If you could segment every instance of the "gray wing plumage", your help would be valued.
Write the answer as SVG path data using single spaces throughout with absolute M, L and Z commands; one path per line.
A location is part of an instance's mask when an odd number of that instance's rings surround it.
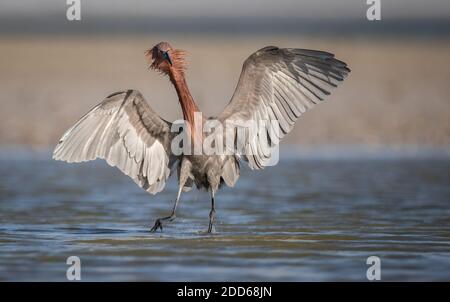
M 250 56 L 244 63 L 238 84 L 230 102 L 218 117 L 223 123 L 228 121 L 265 120 L 278 120 L 279 128 L 276 137 L 271 136 L 267 133 L 253 137 L 249 137 L 245 143 L 243 158 L 252 169 L 262 169 L 270 159 L 271 151 L 261 147 L 263 141 L 268 143 L 270 148 L 278 144 L 280 139 L 290 132 L 299 116 L 329 95 L 332 88 L 337 87 L 338 83 L 344 80 L 350 71 L 345 63 L 335 58 L 333 54 L 321 51 L 286 48 L 282 49 L 272 46 L 261 49 Z M 236 135 L 235 131 L 230 135 Z
M 105 159 L 109 165 L 116 166 L 124 173 L 130 177 L 141 187 L 151 193 L 155 194 L 163 189 L 166 181 L 170 174 L 170 168 L 177 158 L 172 155 L 170 147 L 172 136 L 170 129 L 172 124 L 164 120 L 155 113 L 147 103 L 139 92 L 134 90 L 129 90 L 111 95 L 91 110 L 63 135 L 55 149 L 53 155 L 54 159 L 69 162 L 80 162 L 93 160 L 97 158 Z

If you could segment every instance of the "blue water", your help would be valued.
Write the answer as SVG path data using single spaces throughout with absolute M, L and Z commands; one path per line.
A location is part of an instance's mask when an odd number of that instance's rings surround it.
M 221 190 L 217 196 L 217 225 L 215 234 L 206 234 L 210 201 L 207 193 L 195 191 L 182 194 L 177 220 L 155 235 L 148 232 L 155 219 L 169 214 L 176 194 L 176 183 L 172 180 L 163 192 L 153 197 L 139 188 L 130 179 L 101 161 L 79 164 L 67 164 L 50 160 L 47 156 L 30 156 L 10 157 L 3 155 L 0 159 L 0 280 L 39 281 L 66 281 L 67 257 L 78 256 L 81 260 L 81 278 L 85 281 L 159 280 L 164 281 L 366 281 L 367 257 L 378 256 L 381 260 L 381 277 L 383 281 L 404 280 L 450 280 L 450 158 L 381 158 L 311 159 L 292 156 L 275 166 L 261 172 L 244 170 L 236 188 Z

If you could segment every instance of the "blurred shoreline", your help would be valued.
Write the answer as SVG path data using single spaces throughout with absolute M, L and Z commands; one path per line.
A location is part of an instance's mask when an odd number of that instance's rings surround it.
M 214 115 L 221 111 L 231 97 L 238 79 L 243 61 L 253 52 L 264 46 L 272 45 L 323 50 L 335 53 L 336 57 L 348 63 L 352 71 L 347 80 L 334 91 L 328 100 L 301 116 L 292 132 L 286 138 L 285 143 L 304 146 L 331 145 L 406 146 L 445 147 L 450 146 L 450 40 L 444 39 L 417 40 L 413 39 L 366 39 L 362 38 L 284 35 L 249 36 L 179 35 L 155 34 L 151 35 L 81 36 L 0 36 L 0 146 L 29 146 L 35 148 L 54 146 L 63 133 L 90 109 L 111 93 L 126 89 L 139 89 L 152 108 L 168 121 L 182 117 L 175 91 L 167 79 L 147 69 L 144 51 L 162 40 L 169 41 L 174 47 L 187 50 L 189 63 L 187 77 L 194 98 L 205 115 Z
M 380 146 L 354 145 L 323 145 L 305 146 L 282 143 L 280 147 L 280 155 L 279 153 L 280 162 L 292 160 L 412 160 L 416 159 L 431 160 L 450 160 L 450 146 L 414 146 L 402 145 Z M 0 160 L 52 160 L 53 147 L 36 147 L 22 146 L 5 146 L 0 147 Z M 96 161 L 104 162 L 103 160 L 97 159 Z

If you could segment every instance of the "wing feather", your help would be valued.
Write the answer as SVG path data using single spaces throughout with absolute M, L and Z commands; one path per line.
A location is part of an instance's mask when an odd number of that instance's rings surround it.
M 269 123 L 269 130 L 276 131 L 258 132 L 251 137 L 246 138 L 244 154 L 240 157 L 248 162 L 250 167 L 254 169 L 262 169 L 270 159 L 271 155 L 269 150 L 278 144 L 279 140 L 292 130 L 296 121 L 302 114 L 327 97 L 338 84 L 346 78 L 350 70 L 345 63 L 335 58 L 333 54 L 322 51 L 287 48 L 281 49 L 270 45 L 252 54 L 245 62 L 236 89 L 230 102 L 218 117 L 223 123 L 227 121 L 246 121 L 252 120 L 257 123 L 263 120 L 266 122 L 276 120 L 279 126 L 275 127 Z M 229 132 L 235 137 L 239 131 Z M 237 138 L 230 140 L 236 142 Z
M 162 190 L 169 175 L 171 166 L 178 159 L 171 153 L 170 144 L 173 135 L 170 131 L 171 124 L 157 115 L 146 102 L 141 94 L 133 89 L 122 92 L 112 94 L 86 114 L 71 128 L 63 135 L 55 149 L 53 155 L 54 159 L 69 162 L 81 162 L 93 160 L 97 158 L 105 159 L 109 165 L 118 167 L 122 172 L 130 177 L 141 187 L 154 194 Z

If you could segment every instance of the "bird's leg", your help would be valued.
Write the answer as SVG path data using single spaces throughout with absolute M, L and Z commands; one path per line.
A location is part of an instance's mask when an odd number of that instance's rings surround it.
M 162 231 L 163 227 L 163 224 L 175 220 L 176 216 L 176 210 L 180 197 L 183 186 L 180 186 L 177 196 L 171 215 L 166 217 L 158 218 L 155 223 L 150 232 L 156 232 L 158 228 Z
M 209 219 L 209 224 L 208 233 L 211 233 L 213 229 L 215 218 L 216 213 L 215 208 L 215 203 L 214 190 L 211 190 L 211 210 L 209 215 L 210 221 Z

